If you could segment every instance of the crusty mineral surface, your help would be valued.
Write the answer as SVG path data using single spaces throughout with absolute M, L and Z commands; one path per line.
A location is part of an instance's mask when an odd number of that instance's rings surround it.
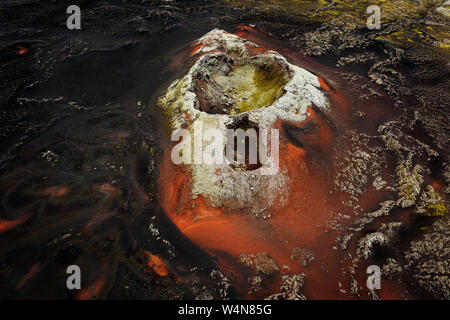
M 319 79 L 314 74 L 289 63 L 278 52 L 254 50 L 260 47 L 256 44 L 216 28 L 195 42 L 196 49 L 192 54 L 196 61 L 186 76 L 173 82 L 158 103 L 169 114 L 172 130 L 187 128 L 192 136 L 199 133 L 194 130 L 218 129 L 222 134 L 225 145 L 227 141 L 226 129 L 266 129 L 270 138 L 277 133 L 269 130 L 274 129 L 274 123 L 279 120 L 299 123 L 308 118 L 307 108 L 313 104 L 324 111 L 328 110 L 329 104 L 325 95 L 320 88 Z M 192 175 L 192 196 L 196 197 L 200 195 L 209 200 L 211 206 L 237 208 L 249 207 L 252 212 L 258 215 L 275 205 L 283 204 L 289 195 L 287 187 L 289 177 L 283 169 L 279 170 L 277 162 L 273 155 L 259 168 L 252 170 L 245 167 L 233 167 L 228 164 L 192 164 L 188 167 Z M 209 143 L 203 140 L 202 153 L 208 149 Z M 274 148 L 269 148 L 270 152 L 275 152 Z

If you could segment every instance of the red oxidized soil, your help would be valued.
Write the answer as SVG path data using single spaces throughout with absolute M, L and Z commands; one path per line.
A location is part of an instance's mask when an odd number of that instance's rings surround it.
M 328 228 L 326 222 L 339 212 L 354 216 L 341 202 L 349 197 L 337 192 L 329 193 L 333 188 L 333 172 L 347 150 L 348 146 L 342 144 L 338 135 L 346 129 L 362 129 L 360 125 L 356 126 L 348 120 L 351 106 L 352 94 L 346 84 L 330 86 L 325 79 L 328 78 L 333 84 L 342 82 L 330 68 L 322 66 L 312 59 L 304 57 L 300 52 L 290 51 L 275 40 L 270 39 L 248 26 L 240 26 L 237 35 L 252 41 L 268 49 L 280 52 L 292 62 L 319 75 L 319 80 L 331 103 L 332 113 L 325 115 L 316 112 L 311 106 L 308 110 L 312 116 L 304 122 L 290 125 L 302 128 L 309 122 L 317 124 L 314 133 L 309 135 L 299 133 L 303 148 L 296 146 L 287 139 L 280 121 L 276 125 L 280 130 L 280 168 L 288 170 L 291 182 L 288 203 L 283 208 L 271 211 L 271 217 L 265 220 L 254 216 L 244 210 L 234 211 L 209 207 L 201 197 L 193 201 L 190 191 L 190 178 L 184 167 L 173 165 L 170 159 L 171 144 L 165 151 L 165 158 L 162 162 L 160 177 L 160 201 L 166 213 L 186 237 L 218 258 L 222 269 L 233 279 L 238 296 L 249 298 L 262 298 L 270 294 L 279 292 L 281 273 L 285 274 L 306 273 L 304 292 L 309 299 L 320 299 L 353 298 L 349 293 L 350 276 L 348 270 L 351 262 L 343 251 L 334 249 L 337 234 Z M 266 252 L 277 262 L 281 272 L 271 278 L 265 279 L 262 285 L 263 289 L 258 295 L 247 296 L 247 279 L 245 275 L 249 273 L 240 261 L 240 254 L 252 254 Z M 364 210 L 374 210 L 379 202 L 386 199 L 386 195 L 381 191 L 376 192 L 370 187 L 359 203 Z M 291 260 L 290 255 L 294 247 L 306 248 L 313 251 L 316 257 L 306 268 Z M 403 288 L 383 278 L 383 289 L 380 296 L 387 299 L 402 298 Z M 378 105 L 367 105 L 368 119 L 377 122 L 389 115 Z M 355 275 L 359 285 L 365 290 L 366 264 L 361 264 Z M 355 244 L 351 243 L 347 251 L 355 255 Z M 338 282 L 342 283 L 342 289 L 346 290 L 347 294 L 340 293 Z M 291 270 L 283 270 L 282 265 L 289 265 Z M 348 219 L 344 223 L 351 224 L 355 219 Z M 200 49 L 196 47 L 191 50 L 191 54 Z M 385 179 L 389 179 L 388 173 L 384 171 Z M 219 252 L 225 252 L 227 257 L 223 256 Z M 259 48 L 258 53 L 266 50 Z M 367 125 L 368 130 L 374 126 Z M 234 258 L 230 262 L 230 255 Z

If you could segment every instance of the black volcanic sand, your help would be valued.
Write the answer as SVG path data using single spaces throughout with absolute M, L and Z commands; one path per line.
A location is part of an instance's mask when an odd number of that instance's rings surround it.
M 218 268 L 216 260 L 183 236 L 167 217 L 158 204 L 159 161 L 168 139 L 165 118 L 155 106 L 156 100 L 172 81 L 186 72 L 187 65 L 173 63 L 188 44 L 214 28 L 235 32 L 236 25 L 251 24 L 272 37 L 311 53 L 314 63 L 335 67 L 342 57 L 353 59 L 350 64 L 341 66 L 342 75 L 356 74 L 372 80 L 392 99 L 398 137 L 403 134 L 429 146 L 437 154 L 414 157 L 413 164 L 420 163 L 427 171 L 427 183 L 438 180 L 447 191 L 450 174 L 448 167 L 449 115 L 449 54 L 424 46 L 401 48 L 388 41 L 375 41 L 372 33 L 364 29 L 353 30 L 356 37 L 365 41 L 353 41 L 333 24 L 300 18 L 281 10 L 266 16 L 262 12 L 219 1 L 80 1 L 76 2 L 82 9 L 82 30 L 67 30 L 65 10 L 71 1 L 10 1 L 0 6 L 0 148 L 0 299 L 45 298 L 69 299 L 81 297 L 66 288 L 66 266 L 77 263 L 82 269 L 82 287 L 96 287 L 82 297 L 117 299 L 169 299 L 223 297 L 221 290 L 226 286 L 228 296 L 234 297 L 234 290 L 221 277 L 210 277 Z M 436 219 L 448 220 L 447 212 L 443 217 L 419 217 L 401 230 L 401 243 L 408 249 L 411 241 L 423 239 L 423 231 L 432 233 Z M 417 287 L 414 281 L 424 281 L 411 271 L 403 278 L 410 281 L 417 297 L 446 298 L 448 292 L 427 286 Z M 169 276 L 161 276 L 149 269 L 144 251 L 158 255 L 170 265 Z M 384 261 L 394 254 L 389 250 L 374 247 L 373 259 Z M 151 232 L 149 225 L 157 226 L 158 232 Z M 448 243 L 448 235 L 440 239 Z

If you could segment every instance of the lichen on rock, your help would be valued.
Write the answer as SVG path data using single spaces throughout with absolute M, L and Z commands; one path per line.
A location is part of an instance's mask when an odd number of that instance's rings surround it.
M 252 268 L 256 272 L 261 273 L 265 275 L 269 275 L 280 270 L 275 260 L 270 257 L 267 253 L 263 252 L 261 253 L 245 255 L 243 253 L 240 258 L 241 262 L 245 265 Z
M 308 249 L 303 249 L 298 247 L 294 247 L 291 254 L 291 259 L 298 262 L 299 263 L 304 267 L 306 268 L 310 262 L 314 260 L 316 256 L 315 257 L 315 253 Z
M 307 274 L 302 273 L 300 274 L 286 275 L 282 275 L 282 283 L 280 287 L 280 293 L 271 295 L 265 299 L 267 300 L 305 300 L 308 298 L 303 294 L 303 290 L 304 282 Z

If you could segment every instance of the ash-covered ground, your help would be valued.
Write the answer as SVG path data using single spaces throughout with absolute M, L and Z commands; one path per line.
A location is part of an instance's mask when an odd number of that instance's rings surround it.
M 76 3 L 81 9 L 81 30 L 68 30 L 66 9 L 73 1 L 16 1 L 0 2 L 0 84 L 0 298 L 5 299 L 171 299 L 252 298 L 297 299 L 324 298 L 349 299 L 450 299 L 449 158 L 449 6 L 442 1 L 234 1 L 82 1 Z M 255 31 L 259 39 L 324 78 L 337 91 L 349 98 L 349 113 L 325 118 L 338 142 L 332 150 L 322 150 L 302 135 L 299 139 L 314 168 L 324 174 L 315 177 L 331 183 L 328 191 L 342 200 L 319 227 L 329 240 L 316 249 L 297 242 L 289 258 L 304 271 L 292 274 L 288 265 L 278 263 L 268 252 L 244 252 L 238 256 L 209 247 L 207 241 L 184 234 L 162 207 L 160 170 L 169 141 L 168 120 L 156 103 L 173 81 L 185 75 L 190 65 L 185 53 L 190 51 L 192 42 L 215 28 L 247 34 L 244 25 Z M 366 267 L 372 263 L 382 267 L 382 290 L 366 290 Z M 366 7 L 373 4 L 382 6 L 382 29 L 368 30 Z M 82 289 L 67 290 L 67 266 L 76 264 L 82 269 Z M 260 224 L 270 224 L 271 217 L 252 216 Z M 311 191 L 314 202 L 329 198 Z M 333 252 L 333 263 L 325 253 Z

